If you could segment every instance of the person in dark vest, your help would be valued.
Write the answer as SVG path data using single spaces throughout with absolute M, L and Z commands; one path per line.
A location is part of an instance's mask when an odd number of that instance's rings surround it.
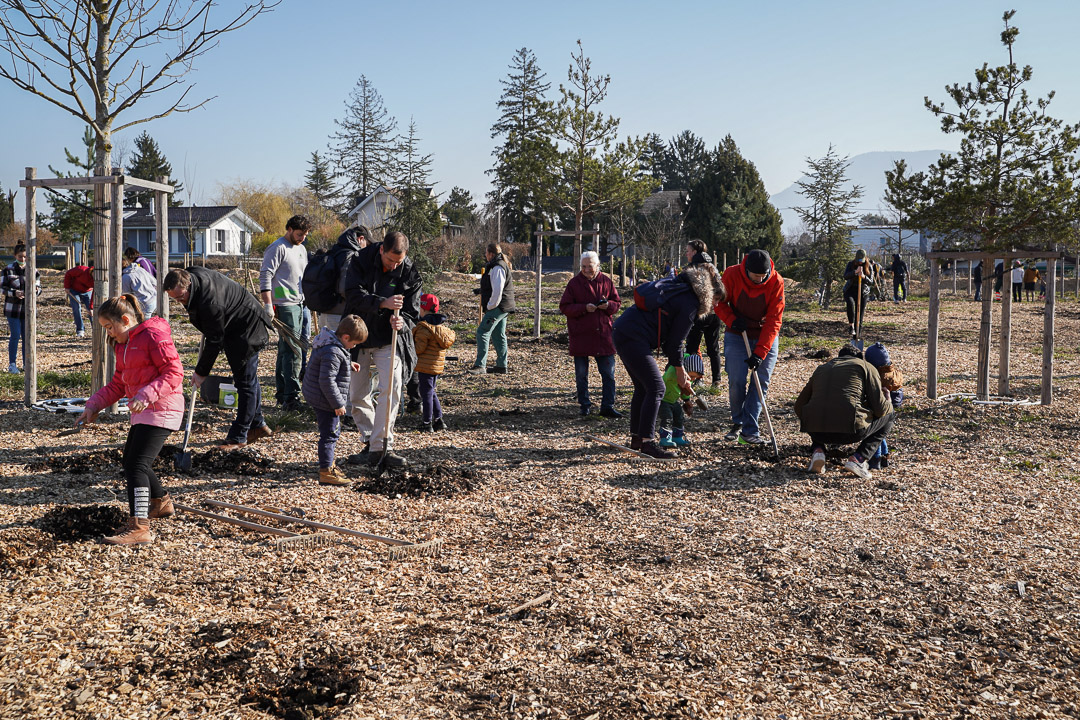
M 487 263 L 481 277 L 480 293 L 484 314 L 477 331 L 477 353 L 475 362 L 469 372 L 473 374 L 498 373 L 507 373 L 508 349 L 506 329 L 508 315 L 515 310 L 514 284 L 510 264 L 504 256 L 501 247 L 497 242 L 487 245 L 486 256 Z M 493 344 L 496 354 L 496 363 L 494 367 L 487 369 L 488 344 Z
M 259 352 L 269 341 L 270 318 L 258 300 L 241 285 L 215 270 L 193 266 L 186 269 L 171 270 L 164 279 L 163 288 L 170 297 L 185 306 L 192 326 L 203 335 L 203 343 L 192 377 L 192 384 L 198 389 L 210 374 L 218 354 L 224 351 L 233 375 L 233 383 L 237 391 L 237 409 L 235 419 L 220 447 L 224 450 L 233 450 L 272 434 L 262 415 L 262 398 L 258 375 Z

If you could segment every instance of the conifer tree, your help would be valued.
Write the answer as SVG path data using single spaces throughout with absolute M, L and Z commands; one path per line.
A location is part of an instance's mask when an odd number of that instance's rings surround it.
M 397 144 L 396 130 L 397 122 L 386 110 L 381 96 L 367 77 L 361 74 L 346 103 L 344 118 L 334 121 L 339 129 L 331 135 L 331 155 L 336 175 L 342 179 L 349 204 L 354 206 L 366 197 L 380 185 L 389 186 L 398 174 L 394 151 Z
M 90 239 L 93 227 L 93 192 L 77 190 L 66 194 L 60 193 L 48 193 L 46 197 L 52 211 L 48 226 L 63 243 L 86 242 Z M 64 172 L 49 166 L 50 171 L 58 178 L 85 177 L 92 175 L 96 164 L 96 136 L 92 129 L 87 127 L 82 137 L 84 156 L 78 157 L 65 147 L 64 152 L 67 163 L 75 167 L 78 172 Z
M 317 151 L 313 151 L 309 163 L 309 169 L 305 177 L 305 187 L 310 190 L 317 204 L 324 209 L 334 209 L 341 196 L 341 192 L 334 181 L 335 177 L 332 171 L 329 160 L 325 156 L 321 156 Z
M 463 226 L 474 221 L 476 217 L 476 206 L 469 191 L 459 187 L 455 186 L 451 191 L 446 202 L 441 206 L 440 210 L 448 219 L 451 224 Z
M 389 220 L 393 227 L 405 233 L 421 249 L 424 243 L 442 233 L 442 224 L 437 205 L 431 193 L 430 169 L 433 156 L 421 154 L 419 147 L 420 140 L 414 120 L 410 119 L 408 130 L 403 137 L 397 153 L 401 161 L 401 174 L 395 181 L 395 193 L 401 205 Z
M 642 154 L 640 166 L 642 174 L 652 178 L 659 183 L 665 189 L 669 189 L 667 178 L 665 174 L 667 146 L 658 133 L 650 133 L 644 137 L 645 148 Z
M 704 140 L 689 130 L 685 130 L 670 140 L 664 154 L 663 171 L 665 182 L 665 189 L 690 189 L 700 180 L 709 161 L 709 154 L 706 150 Z
M 160 176 L 170 178 L 167 182 L 175 188 L 170 202 L 170 206 L 180 206 L 180 201 L 176 199 L 178 194 L 183 188 L 183 184 L 171 177 L 172 171 L 171 165 L 161 152 L 157 142 L 144 130 L 135 140 L 136 150 L 131 159 L 131 163 L 126 169 L 127 174 L 142 179 L 157 182 Z M 137 203 L 143 207 L 149 207 L 155 194 L 151 191 L 125 193 L 124 201 L 125 207 L 134 207 Z

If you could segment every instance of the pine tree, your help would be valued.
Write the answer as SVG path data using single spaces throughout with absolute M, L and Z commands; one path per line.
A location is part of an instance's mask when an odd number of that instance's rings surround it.
M 701 179 L 709 159 L 709 154 L 706 150 L 704 140 L 689 130 L 685 130 L 670 140 L 664 155 L 663 171 L 666 189 L 690 189 Z
M 441 234 L 442 224 L 437 205 L 431 193 L 430 169 L 432 155 L 422 155 L 418 146 L 421 140 L 417 133 L 415 121 L 411 120 L 397 152 L 401 160 L 401 175 L 397 178 L 394 191 L 401 205 L 390 219 L 390 223 L 394 228 L 403 232 L 421 250 L 425 242 Z
M 161 176 L 170 178 L 167 182 L 175 188 L 170 201 L 170 206 L 180 206 L 180 201 L 175 199 L 183 187 L 182 183 L 170 177 L 172 172 L 172 167 L 161 152 L 157 143 L 145 130 L 135 140 L 136 150 L 126 171 L 129 175 L 142 179 L 157 182 Z M 143 207 L 149 207 L 153 200 L 155 194 L 151 191 L 125 193 L 124 203 L 125 207 L 134 207 L 137 203 Z
M 508 76 L 500 81 L 504 91 L 497 103 L 500 114 L 491 131 L 492 138 L 502 138 L 501 144 L 493 150 L 496 165 L 487 172 L 493 177 L 494 188 L 487 196 L 501 214 L 502 237 L 511 237 L 516 241 L 530 241 L 534 230 L 543 226 L 545 215 L 551 214 L 553 194 L 551 168 L 557 164 L 558 153 L 550 136 L 551 103 L 543 97 L 550 87 L 531 50 L 521 47 L 512 59 Z
M 665 173 L 666 164 L 667 146 L 658 133 L 650 133 L 644 137 L 645 147 L 642 156 L 640 166 L 642 174 L 652 178 L 659 183 L 665 189 L 672 189 L 667 187 L 668 183 Z
M 93 191 L 71 191 L 68 196 L 49 192 L 47 199 L 51 209 L 51 215 L 48 226 L 63 243 L 88 242 L 91 237 L 93 226 Z M 96 164 L 96 136 L 89 126 L 85 131 L 82 139 L 85 154 L 83 158 L 77 157 L 65 147 L 64 150 L 66 161 L 76 168 L 79 172 L 63 172 L 49 166 L 50 171 L 58 178 L 69 177 L 86 177 L 92 175 Z
M 340 198 L 341 192 L 334 182 L 335 177 L 331 169 L 329 160 L 319 155 L 318 151 L 313 151 L 309 163 L 309 170 L 305 177 L 305 186 L 312 194 L 319 206 L 325 209 L 332 209 Z
M 776 258 L 783 243 L 780 214 L 772 204 L 754 164 L 743 157 L 729 134 L 708 157 L 703 167 L 701 177 L 691 188 L 689 205 L 686 212 L 685 229 L 687 236 L 703 239 L 716 259 L 725 253 L 732 257 L 752 249 L 764 249 Z
M 851 184 L 846 175 L 850 162 L 847 156 L 839 158 L 831 144 L 825 157 L 814 159 L 806 158 L 809 166 L 808 180 L 797 182 L 801 193 L 811 205 L 794 209 L 812 234 L 809 262 L 807 266 L 815 275 L 805 279 L 820 281 L 822 289 L 822 304 L 827 307 L 832 297 L 833 283 L 841 278 L 846 264 L 852 258 L 851 228 L 854 224 L 856 203 L 863 193 L 860 186 Z
M 14 209 L 15 191 L 11 191 L 6 194 L 0 188 L 0 232 L 14 223 Z
M 351 92 L 342 119 L 334 121 L 339 129 L 330 136 L 335 144 L 330 148 L 336 176 L 344 179 L 344 189 L 348 196 L 348 204 L 354 206 L 369 195 L 380 185 L 388 186 L 397 175 L 395 156 L 397 122 L 386 110 L 381 96 L 370 81 L 362 75 Z
M 451 191 L 447 200 L 440 208 L 440 212 L 445 215 L 451 224 L 463 226 L 476 220 L 476 208 L 470 192 L 462 188 L 455 186 Z

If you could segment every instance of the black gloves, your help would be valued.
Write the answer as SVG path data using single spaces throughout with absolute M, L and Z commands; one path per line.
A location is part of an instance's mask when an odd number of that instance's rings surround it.
M 746 360 L 746 363 L 751 371 L 755 371 L 761 363 L 761 359 L 752 353 Z
M 471 292 L 475 295 L 480 295 L 481 293 L 481 289 L 479 288 L 474 288 Z
M 731 330 L 736 333 L 740 334 L 746 331 L 746 322 L 744 318 L 740 317 L 736 317 L 736 319 L 732 322 L 731 326 Z

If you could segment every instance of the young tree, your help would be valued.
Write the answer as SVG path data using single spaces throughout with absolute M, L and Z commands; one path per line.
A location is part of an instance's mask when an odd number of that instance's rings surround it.
M 93 229 L 93 192 L 75 190 L 65 194 L 49 193 L 45 196 L 52 212 L 47 227 L 55 233 L 61 241 L 70 244 L 82 241 L 85 255 L 86 251 L 86 243 L 90 240 Z M 85 177 L 92 174 L 95 166 L 95 154 L 96 138 L 91 127 L 86 127 L 82 138 L 84 157 L 78 157 L 65 147 L 64 152 L 67 163 L 75 167 L 76 172 L 64 172 L 49 166 L 49 171 L 60 178 L 69 177 Z
M 419 148 L 420 139 L 417 133 L 415 122 L 410 118 L 409 127 L 397 152 L 401 160 L 401 175 L 397 179 L 394 191 L 401 205 L 389 220 L 395 228 L 403 232 L 416 244 L 419 251 L 424 243 L 442 233 L 442 223 L 437 205 L 433 197 L 430 177 L 431 155 L 421 155 Z
M 493 177 L 494 188 L 487 196 L 496 208 L 497 224 L 501 226 L 502 240 L 509 237 L 518 242 L 530 241 L 534 230 L 544 225 L 544 217 L 550 213 L 554 194 L 551 169 L 557 165 L 558 154 L 550 135 L 551 103 L 544 98 L 550 87 L 531 50 L 522 47 L 514 54 L 507 77 L 499 81 L 504 90 L 497 104 L 500 114 L 491 129 L 491 138 L 501 138 L 501 143 L 492 152 L 495 159 L 495 166 L 486 172 Z
M 746 252 L 751 249 L 763 249 L 776 257 L 783 243 L 780 215 L 771 202 L 754 164 L 742 156 L 729 134 L 709 156 L 700 178 L 691 188 L 689 203 L 686 213 L 685 225 L 688 236 L 702 239 L 717 258 L 727 252 L 733 258 L 738 251 Z
M 851 228 L 854 223 L 854 210 L 862 192 L 861 186 L 850 184 L 846 174 L 850 162 L 847 156 L 839 157 L 831 144 L 825 157 L 814 159 L 806 158 L 809 167 L 808 180 L 797 182 L 801 193 L 811 205 L 795 210 L 812 234 L 810 257 L 822 289 L 822 305 L 827 307 L 831 300 L 833 282 L 842 278 L 844 268 L 852 256 Z
M 476 212 L 477 208 L 473 200 L 470 192 L 462 188 L 455 186 L 451 191 L 447 200 L 440 209 L 441 213 L 445 215 L 451 224 L 464 226 L 475 221 L 477 217 Z
M 628 138 L 623 142 L 615 143 L 620 120 L 598 112 L 598 106 L 606 97 L 611 80 L 609 75 L 595 75 L 579 41 L 577 55 L 572 55 L 568 75 L 569 88 L 560 84 L 561 97 L 556 107 L 555 136 L 567 147 L 562 153 L 562 206 L 574 213 L 574 230 L 581 233 L 583 219 L 587 214 L 609 212 L 622 205 L 637 205 L 648 194 L 653 186 L 651 179 L 640 179 L 638 168 L 645 143 L 640 139 Z M 574 271 L 579 268 L 582 243 L 579 233 L 574 242 Z
M 397 175 L 395 155 L 397 121 L 386 110 L 381 96 L 367 77 L 361 74 L 346 103 L 344 117 L 334 123 L 340 128 L 331 135 L 331 156 L 337 176 L 344 179 L 344 189 L 347 195 L 347 204 L 354 206 L 373 192 L 379 185 L 388 186 Z
M 703 139 L 697 136 L 691 130 L 685 130 L 670 140 L 664 155 L 665 189 L 691 189 L 703 176 L 710 159 Z
M 14 223 L 14 209 L 15 191 L 11 191 L 5 195 L 0 189 L 0 232 Z
M 330 209 L 334 206 L 341 196 L 341 192 L 334 182 L 335 176 L 331 169 L 329 160 L 319 155 L 318 151 L 313 151 L 309 163 L 309 170 L 305 176 L 305 186 L 311 193 L 319 207 Z
M 167 183 L 173 186 L 176 193 L 183 189 L 183 184 L 171 177 L 172 169 L 171 165 L 161 152 L 155 140 L 145 131 L 135 139 L 136 152 L 131 159 L 131 164 L 125 169 L 128 174 L 141 179 L 156 181 L 162 176 L 170 178 Z M 137 203 L 143 207 L 148 207 L 153 200 L 154 194 L 150 191 L 126 193 L 124 201 L 126 207 L 134 207 Z M 170 206 L 177 206 L 181 204 L 179 200 L 171 199 Z M 175 192 L 171 198 L 176 197 Z

